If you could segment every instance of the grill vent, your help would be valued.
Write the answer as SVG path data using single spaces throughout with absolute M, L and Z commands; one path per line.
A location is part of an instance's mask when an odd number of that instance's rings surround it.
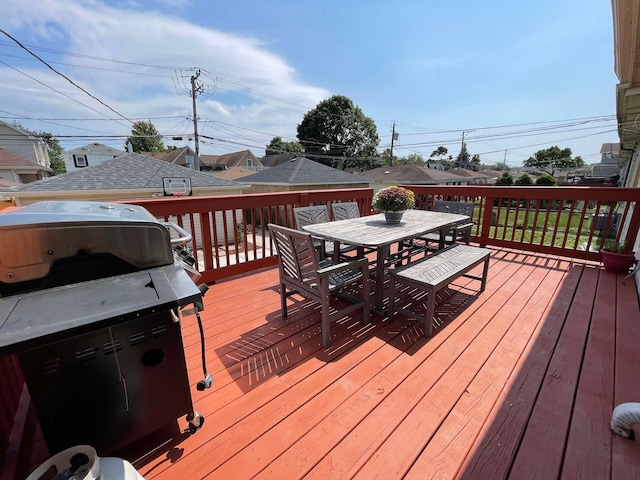
M 119 351 L 122 349 L 121 344 L 119 340 L 113 340 L 115 341 L 104 342 L 103 347 L 105 354 L 110 354 L 116 352 L 114 351 Z
M 57 373 L 61 369 L 65 368 L 65 362 L 64 357 L 58 356 L 47 360 L 44 364 L 44 370 L 47 375 L 51 375 Z
M 79 351 L 76 352 L 76 358 L 79 362 L 83 362 L 91 360 L 96 358 L 96 356 L 97 348 L 93 347 L 91 347 L 83 350 Z
M 143 332 L 139 332 L 129 336 L 129 342 L 130 346 L 134 346 L 145 342 L 145 333 Z
M 164 325 L 159 325 L 161 326 L 152 327 L 151 332 L 153 338 L 157 338 L 158 337 L 166 334 L 167 332 L 167 327 Z

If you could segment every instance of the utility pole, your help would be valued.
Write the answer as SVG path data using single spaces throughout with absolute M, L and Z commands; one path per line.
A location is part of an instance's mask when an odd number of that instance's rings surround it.
M 397 138 L 397 135 L 395 131 L 395 121 L 392 126 L 392 135 L 390 151 L 390 162 L 389 166 L 393 166 L 393 154 L 394 142 Z
M 197 69 L 196 74 L 191 76 L 190 80 L 191 82 L 191 92 L 193 111 L 194 137 L 195 142 L 194 144 L 197 161 L 196 165 L 196 169 L 198 168 L 200 159 L 199 152 L 199 142 L 197 124 L 196 97 L 203 92 L 203 84 L 197 81 L 201 73 L 201 69 Z

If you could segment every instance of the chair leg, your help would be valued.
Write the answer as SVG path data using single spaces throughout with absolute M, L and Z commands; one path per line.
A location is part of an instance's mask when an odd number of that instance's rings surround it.
M 321 313 L 322 317 L 321 322 L 322 344 L 323 348 L 329 348 L 330 344 L 330 306 L 329 304 L 330 300 L 329 295 L 324 295 L 324 300 L 322 303 Z
M 287 319 L 288 313 L 286 299 L 287 295 L 286 294 L 286 288 L 284 284 L 280 284 L 281 298 L 281 307 L 282 317 Z

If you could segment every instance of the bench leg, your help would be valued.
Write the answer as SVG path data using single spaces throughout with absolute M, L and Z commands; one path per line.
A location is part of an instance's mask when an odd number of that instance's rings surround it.
M 483 292 L 485 289 L 487 279 L 489 264 L 489 257 L 487 257 L 484 263 L 484 265 L 482 279 L 481 285 L 480 292 Z

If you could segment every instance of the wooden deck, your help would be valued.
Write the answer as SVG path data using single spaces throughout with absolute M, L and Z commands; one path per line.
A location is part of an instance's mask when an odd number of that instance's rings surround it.
M 195 316 L 183 319 L 183 333 L 195 408 L 205 416 L 204 426 L 192 436 L 184 432 L 144 457 L 140 445 L 125 452 L 145 479 L 352 478 L 579 479 L 640 478 L 640 444 L 609 433 L 611 409 L 620 402 L 640 401 L 640 315 L 634 280 L 603 271 L 597 264 L 493 248 L 486 291 L 476 296 L 473 282 L 466 288 L 464 279 L 443 294 L 436 309 L 442 323 L 430 339 L 423 337 L 423 325 L 399 315 L 391 321 L 374 316 L 371 325 L 364 325 L 358 315 L 331 325 L 332 347 L 322 350 L 318 307 L 302 299 L 290 309 L 290 320 L 281 319 L 277 267 L 213 284 L 205 298 L 204 320 L 208 369 L 215 377 L 213 389 L 197 392 L 194 384 L 202 378 L 199 335 Z

